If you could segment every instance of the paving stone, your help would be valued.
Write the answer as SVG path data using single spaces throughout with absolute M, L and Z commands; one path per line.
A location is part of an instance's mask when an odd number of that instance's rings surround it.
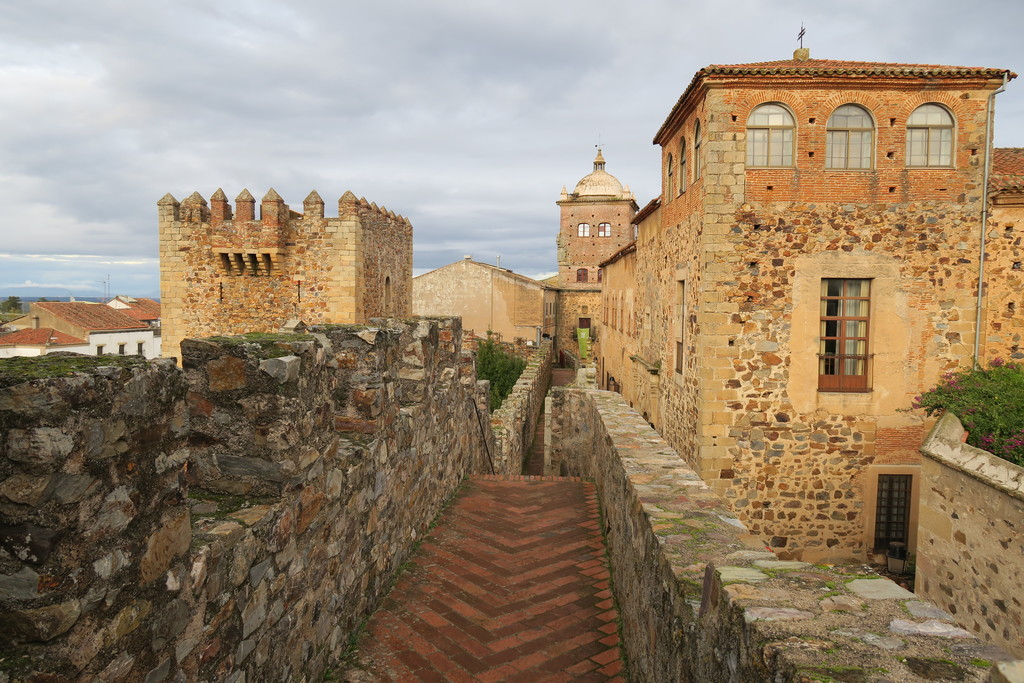
M 890 632 L 912 635 L 930 635 L 949 638 L 974 638 L 972 634 L 965 630 L 955 626 L 932 619 L 919 623 L 895 618 L 890 624 Z
M 809 619 L 815 617 L 812 613 L 794 608 L 776 607 L 749 607 L 744 612 L 744 620 L 748 623 L 756 621 L 798 620 Z
M 948 621 L 954 621 L 954 618 L 947 612 L 929 603 L 918 601 L 909 601 L 903 604 L 908 610 L 912 616 L 916 618 L 933 619 Z
M 838 611 L 847 612 L 855 614 L 864 614 L 863 610 L 863 603 L 859 600 L 852 596 L 846 595 L 838 595 L 826 598 L 820 601 L 821 608 L 826 611 Z
M 902 649 L 906 646 L 905 642 L 901 639 L 893 637 L 881 636 L 872 633 L 868 633 L 863 636 L 862 640 L 866 643 L 890 651 Z
M 847 589 L 866 599 L 915 599 L 915 594 L 899 586 L 891 580 L 883 578 L 876 579 L 856 579 L 845 584 Z
M 756 560 L 753 564 L 760 568 L 768 570 L 791 570 L 802 569 L 811 566 L 810 563 L 797 561 L 773 560 Z
M 741 567 L 726 566 L 717 568 L 723 583 L 736 582 L 758 582 L 768 580 L 770 577 L 763 572 L 756 569 Z

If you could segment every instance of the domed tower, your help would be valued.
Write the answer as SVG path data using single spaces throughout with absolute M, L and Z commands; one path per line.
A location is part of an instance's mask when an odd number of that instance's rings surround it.
M 633 194 L 605 169 L 605 160 L 599 148 L 592 171 L 578 182 L 570 195 L 563 186 L 559 204 L 561 210 L 560 229 L 557 242 L 558 275 L 546 281 L 557 289 L 557 347 L 560 351 L 577 352 L 576 328 L 595 328 L 600 321 L 601 297 L 601 274 L 599 265 L 633 240 L 632 220 L 638 209 Z
M 559 268 L 559 286 L 574 289 L 599 289 L 599 272 L 598 265 L 633 240 L 632 219 L 638 209 L 633 193 L 605 170 L 605 160 L 600 148 L 594 161 L 594 170 L 579 181 L 570 195 L 563 186 L 560 199 L 557 203 L 561 210 L 560 230 L 557 240 L 557 256 Z

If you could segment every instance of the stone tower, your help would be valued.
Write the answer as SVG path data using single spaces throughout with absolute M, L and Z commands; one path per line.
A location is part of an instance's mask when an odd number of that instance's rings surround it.
M 638 209 L 633 193 L 616 178 L 605 170 L 605 160 L 600 148 L 595 158 L 593 171 L 581 179 L 570 194 L 563 186 L 558 204 L 560 208 L 560 228 L 557 241 L 558 275 L 550 282 L 560 289 L 558 311 L 558 349 L 571 350 L 576 349 L 575 330 L 580 327 L 594 328 L 599 321 L 601 274 L 599 265 L 633 240 L 632 220 Z
M 303 214 L 292 210 L 272 188 L 260 202 L 258 214 L 254 197 L 246 189 L 236 198 L 234 212 L 223 191 L 218 189 L 208 202 L 196 192 L 179 203 L 170 193 L 158 201 L 164 355 L 179 356 L 179 343 L 184 337 L 240 334 L 251 332 L 276 332 L 291 319 L 308 323 L 362 323 L 373 317 L 401 317 L 411 312 L 412 226 L 407 219 L 347 192 L 338 200 L 338 217 L 325 217 L 324 202 L 315 190 L 303 201 Z
M 560 231 L 557 239 L 559 274 L 559 286 L 586 289 L 599 282 L 598 265 L 633 240 L 632 219 L 638 208 L 631 191 L 605 170 L 605 160 L 600 149 L 594 161 L 594 170 L 579 181 L 570 195 L 563 186 L 558 204 L 560 208 Z

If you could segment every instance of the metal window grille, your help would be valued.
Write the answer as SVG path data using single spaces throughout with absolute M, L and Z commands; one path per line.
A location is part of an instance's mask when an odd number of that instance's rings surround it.
M 912 482 L 912 475 L 905 474 L 879 475 L 877 492 L 875 534 L 874 546 L 876 550 L 884 550 L 889 548 L 889 544 L 894 542 L 907 543 L 909 528 Z

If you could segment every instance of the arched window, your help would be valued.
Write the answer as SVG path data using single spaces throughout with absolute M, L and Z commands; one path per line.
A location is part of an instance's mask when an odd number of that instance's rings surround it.
M 597 282 L 602 282 L 603 278 L 603 269 L 599 268 L 597 272 Z
M 686 147 L 686 143 L 685 139 L 681 139 L 679 153 L 679 195 L 683 194 L 687 188 L 688 176 Z
M 674 193 L 674 171 L 675 173 L 673 157 L 672 153 L 669 153 L 667 157 L 666 166 L 666 197 L 670 199 L 675 196 Z
M 780 104 L 770 103 L 758 106 L 751 114 L 747 123 L 747 167 L 791 167 L 793 163 L 794 119 L 790 112 Z
M 386 276 L 384 284 L 384 300 L 383 304 L 384 308 L 384 316 L 389 318 L 392 314 L 392 285 L 390 276 Z
M 578 268 L 576 274 L 576 282 L 588 282 L 588 270 L 585 268 Z
M 847 104 L 837 108 L 827 122 L 826 168 L 839 169 L 872 169 L 874 126 L 873 121 L 869 113 L 859 105 Z
M 907 121 L 907 165 L 924 167 L 943 166 L 952 166 L 953 161 L 952 157 L 954 120 L 951 114 L 942 106 L 935 104 L 927 104 L 916 108 Z
M 702 133 L 700 121 L 696 120 L 694 127 L 694 157 L 693 168 L 694 180 L 701 178 L 702 172 Z
M 598 237 L 611 237 L 611 224 L 606 222 L 598 224 Z
M 590 225 L 587 223 L 580 223 L 578 226 L 578 237 L 590 237 Z

